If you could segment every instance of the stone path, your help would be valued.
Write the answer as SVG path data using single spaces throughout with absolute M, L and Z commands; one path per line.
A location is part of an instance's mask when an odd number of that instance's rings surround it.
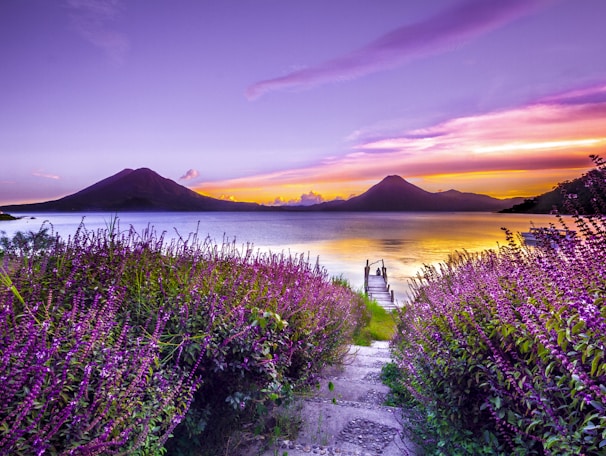
M 400 409 L 382 405 L 389 390 L 380 380 L 381 367 L 390 360 L 388 342 L 374 342 L 371 347 L 352 346 L 342 367 L 327 369 L 321 379 L 321 386 L 317 393 L 303 400 L 302 407 L 303 426 L 296 441 L 279 441 L 262 455 L 265 456 L 299 456 L 312 454 L 344 456 L 395 456 L 416 454 L 413 444 L 402 437 L 402 414 Z

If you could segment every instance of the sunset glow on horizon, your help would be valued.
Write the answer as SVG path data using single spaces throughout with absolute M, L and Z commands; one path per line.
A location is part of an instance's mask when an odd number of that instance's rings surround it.
M 223 181 L 204 183 L 194 189 L 200 193 L 220 198 L 228 195 L 235 200 L 271 204 L 300 201 L 305 196 L 318 202 L 337 198 L 345 199 L 362 193 L 387 175 L 396 174 L 429 191 L 456 189 L 460 191 L 480 193 L 499 198 L 534 196 L 551 190 L 557 183 L 579 177 L 593 166 L 588 155 L 606 155 L 606 86 L 598 86 L 584 92 L 583 100 L 576 100 L 567 94 L 523 107 L 475 116 L 456 118 L 419 130 L 405 132 L 400 136 L 361 142 L 352 146 L 352 152 L 341 157 L 326 159 L 308 167 Z
M 549 191 L 559 182 L 576 178 L 592 167 L 589 154 L 606 155 L 606 3 L 602 0 L 451 0 L 356 2 L 345 0 L 295 2 L 181 1 L 178 7 L 166 2 L 135 2 L 131 0 L 6 0 L 0 3 L 0 56 L 5 63 L 0 78 L 0 206 L 54 200 L 83 189 L 126 168 L 148 168 L 202 194 L 227 200 L 277 204 L 309 204 L 359 195 L 389 175 L 397 175 L 430 192 L 453 189 L 498 197 L 533 196 Z

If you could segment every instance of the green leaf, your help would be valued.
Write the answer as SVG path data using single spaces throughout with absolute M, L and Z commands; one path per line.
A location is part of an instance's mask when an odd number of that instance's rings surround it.
M 496 409 L 500 409 L 502 404 L 502 401 L 500 396 L 496 396 L 498 397 L 495 397 L 493 401 L 492 401 Z
M 545 371 L 545 376 L 548 377 L 553 369 L 556 365 L 556 361 L 552 361 L 546 366 Z
M 535 419 L 528 425 L 526 429 L 526 433 L 530 433 L 536 426 L 544 422 L 543 421 L 542 419 Z
M 568 345 L 568 341 L 566 337 L 567 335 L 566 333 L 567 329 L 565 330 L 560 330 L 558 333 L 557 340 L 557 344 L 565 351 Z
M 590 420 L 584 428 L 583 427 L 583 432 L 590 432 L 600 427 L 598 426 L 597 426 L 593 423 Z
M 603 405 L 600 402 L 593 400 L 590 403 L 592 406 L 601 412 L 604 412 L 605 409 Z
M 583 320 L 581 320 L 573 326 L 572 330 L 572 334 L 575 335 L 579 333 L 584 328 L 585 324 Z
M 558 443 L 559 439 L 559 437 L 557 436 L 550 436 L 545 442 L 545 447 L 546 449 L 550 449 L 554 444 Z
M 597 375 L 596 374 L 597 372 L 600 367 L 602 359 L 602 355 L 601 354 L 595 356 L 592 362 L 591 369 L 591 376 Z

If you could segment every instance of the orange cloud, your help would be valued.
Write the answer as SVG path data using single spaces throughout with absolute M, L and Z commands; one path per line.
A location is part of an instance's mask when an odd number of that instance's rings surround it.
M 606 85 L 557 95 L 523 107 L 473 116 L 459 117 L 426 128 L 406 132 L 400 135 L 359 142 L 342 156 L 334 155 L 310 167 L 279 171 L 223 181 L 203 183 L 197 190 L 212 195 L 227 193 L 234 195 L 236 199 L 269 203 L 275 201 L 278 195 L 284 200 L 295 199 L 313 188 L 327 199 L 361 193 L 387 175 L 398 174 L 431 191 L 448 188 L 485 193 L 495 196 L 532 195 L 548 191 L 559 181 L 577 177 L 592 166 L 588 156 L 592 154 L 603 154 L 606 150 Z

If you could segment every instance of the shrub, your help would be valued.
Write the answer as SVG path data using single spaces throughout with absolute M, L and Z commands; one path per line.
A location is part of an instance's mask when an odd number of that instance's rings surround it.
M 414 286 L 413 300 L 399 312 L 393 347 L 399 373 L 396 384 L 409 392 L 399 395 L 400 399 L 415 406 L 424 418 L 421 425 L 432 433 L 432 439 L 425 442 L 429 452 L 435 454 L 603 454 L 606 446 L 606 306 L 606 220 L 603 216 L 581 217 L 574 217 L 579 236 L 566 240 L 546 232 L 539 248 L 521 247 L 515 236 L 507 232 L 508 244 L 497 251 L 488 251 L 477 255 L 459 254 L 437 267 L 425 267 Z M 602 185 L 605 177 L 603 167 L 598 167 Z M 563 229 L 569 228 L 562 218 L 558 220 Z
M 0 290 L 0 352 L 3 378 L 12 378 L 0 388 L 0 450 L 56 454 L 100 454 L 125 453 L 156 454 L 172 432 L 175 436 L 171 445 L 174 452 L 217 452 L 209 440 L 221 428 L 233 432 L 233 423 L 287 396 L 293 388 L 309 382 L 325 365 L 339 361 L 363 310 L 349 288 L 331 282 L 323 269 L 301 257 L 253 253 L 251 245 L 241 249 L 226 241 L 220 246 L 196 236 L 169 242 L 149 228 L 141 233 L 120 230 L 118 221 L 106 230 L 88 231 L 83 225 L 67 241 L 56 239 L 34 253 L 21 250 L 5 250 L 3 284 Z M 215 445 L 222 446 L 228 436 L 221 436 Z

